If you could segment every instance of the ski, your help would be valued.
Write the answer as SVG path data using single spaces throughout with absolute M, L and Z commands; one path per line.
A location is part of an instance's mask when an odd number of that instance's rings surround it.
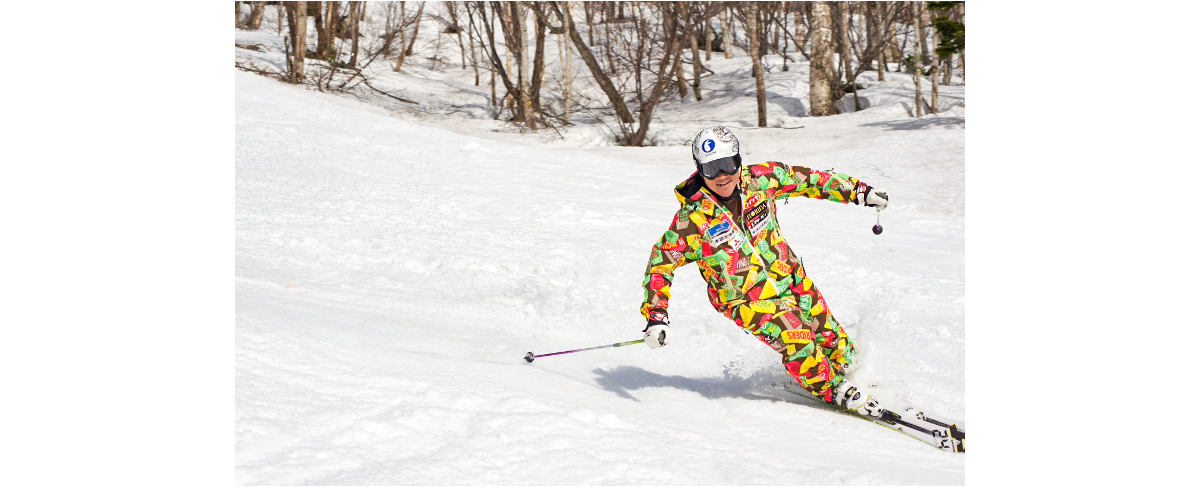
M 835 408 L 838 412 L 870 420 L 875 423 L 919 440 L 941 450 L 961 453 L 965 453 L 965 431 L 958 428 L 957 424 L 944 422 L 930 417 L 920 411 L 914 411 L 914 408 L 906 408 L 902 413 L 880 407 L 881 417 L 877 418 Z M 819 403 L 826 404 L 807 391 L 789 382 L 783 384 L 783 389 L 794 394 Z

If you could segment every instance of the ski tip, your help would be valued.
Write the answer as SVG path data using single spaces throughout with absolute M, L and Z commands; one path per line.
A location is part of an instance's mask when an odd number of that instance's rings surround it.
M 534 361 L 535 357 L 533 353 L 534 352 L 529 352 L 524 356 L 524 360 L 528 363 L 532 363 Z

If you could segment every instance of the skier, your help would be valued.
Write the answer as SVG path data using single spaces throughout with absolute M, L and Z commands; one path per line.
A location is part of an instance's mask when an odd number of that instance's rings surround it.
M 681 206 L 662 238 L 653 247 L 643 282 L 645 298 L 640 311 L 647 320 L 643 338 L 652 349 L 667 345 L 670 340 L 667 312 L 674 270 L 695 261 L 708 285 L 708 298 L 715 309 L 782 355 L 783 365 L 802 387 L 821 400 L 871 417 L 880 417 L 879 403 L 845 379 L 846 370 L 854 360 L 855 346 L 833 315 L 796 255 L 780 233 L 775 202 L 795 195 L 883 209 L 888 203 L 887 194 L 847 175 L 773 162 L 743 165 L 738 141 L 730 130 L 720 125 L 703 129 L 695 136 L 691 148 L 697 171 L 674 189 Z

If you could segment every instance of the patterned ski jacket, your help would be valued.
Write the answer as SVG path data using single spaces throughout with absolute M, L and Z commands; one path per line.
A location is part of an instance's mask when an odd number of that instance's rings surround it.
M 741 218 L 737 218 L 719 203 L 697 172 L 674 188 L 681 207 L 659 242 L 654 245 L 643 280 L 644 296 L 641 312 L 644 317 L 666 321 L 671 282 L 676 268 L 695 261 L 708 285 L 709 300 L 717 311 L 740 323 L 737 307 L 747 305 L 740 315 L 748 313 L 751 308 L 772 309 L 798 306 L 796 296 L 807 295 L 813 283 L 806 277 L 801 263 L 782 236 L 776 216 L 776 201 L 796 196 L 859 204 L 870 187 L 857 179 L 845 175 L 774 162 L 742 166 L 740 173 L 741 191 Z

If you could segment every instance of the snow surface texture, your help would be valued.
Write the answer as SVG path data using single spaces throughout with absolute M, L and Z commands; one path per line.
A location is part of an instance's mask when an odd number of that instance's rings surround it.
M 870 387 L 886 406 L 918 405 L 930 414 L 965 423 L 964 347 L 964 88 L 942 86 L 942 96 L 956 107 L 944 115 L 912 119 L 899 95 L 907 74 L 864 92 L 872 108 L 834 117 L 810 118 L 776 101 L 770 107 L 782 128 L 752 129 L 753 96 L 715 96 L 700 103 L 674 98 L 661 108 L 674 122 L 656 122 L 657 148 L 614 148 L 586 124 L 558 136 L 519 134 L 501 122 L 457 115 L 398 110 L 305 89 L 236 71 L 236 482 L 252 484 L 963 484 L 965 460 L 856 417 L 840 414 L 774 386 L 790 380 L 775 353 L 711 309 L 695 266 L 679 269 L 672 291 L 673 343 L 655 351 L 641 345 L 541 358 L 529 365 L 520 358 L 527 352 L 545 353 L 640 339 L 641 280 L 650 249 L 678 207 L 671 188 L 693 171 L 685 140 L 709 123 L 733 126 L 749 161 L 773 160 L 848 173 L 888 192 L 894 202 L 882 214 L 883 235 L 871 234 L 877 212 L 858 206 L 795 198 L 779 208 L 782 228 L 841 323 L 860 345 L 860 364 L 850 379 Z M 486 107 L 469 70 L 382 76 L 377 85 L 399 85 L 437 74 Z M 800 104 L 806 100 L 806 63 L 767 78 Z M 711 68 L 745 86 L 744 59 L 714 58 Z M 263 33 L 238 33 L 238 42 L 263 38 Z M 409 98 L 423 98 L 411 84 Z

